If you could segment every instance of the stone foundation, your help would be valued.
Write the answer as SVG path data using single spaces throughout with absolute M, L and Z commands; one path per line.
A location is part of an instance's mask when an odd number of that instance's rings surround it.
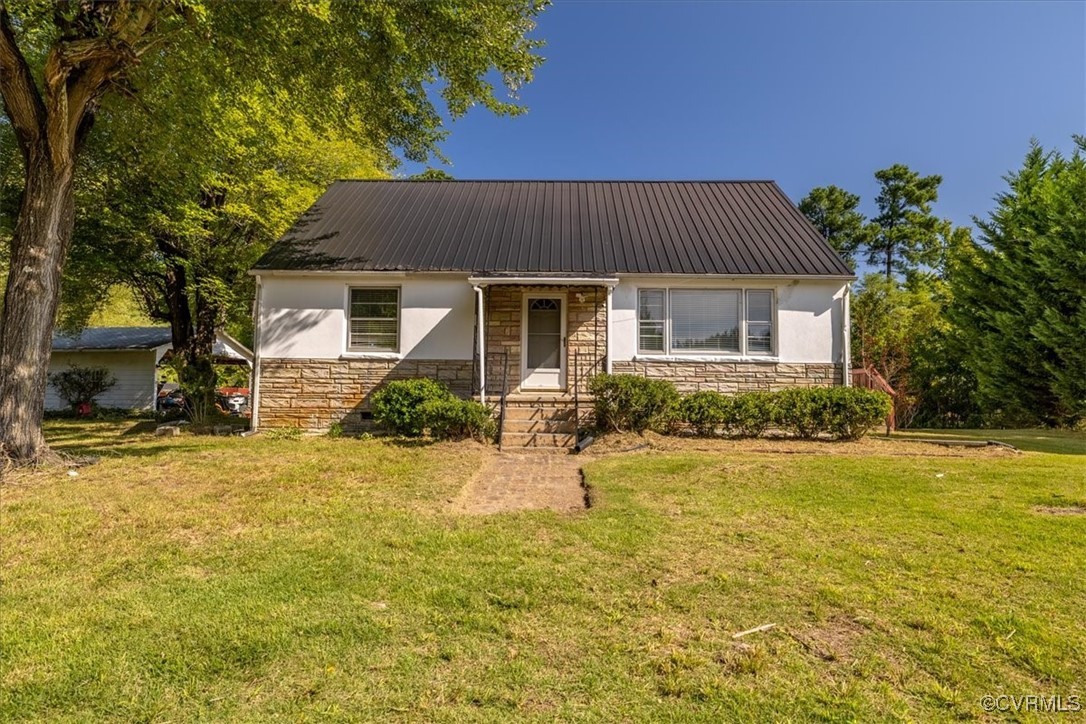
M 840 364 L 820 363 L 735 362 L 659 361 L 616 361 L 612 363 L 612 371 L 616 374 L 633 374 L 672 381 L 681 392 L 692 392 L 700 390 L 713 390 L 726 393 L 734 393 L 754 391 L 773 391 L 791 387 L 804 387 L 833 386 L 841 383 L 842 368 Z
M 455 394 L 465 397 L 472 395 L 473 360 L 277 359 L 260 360 L 259 414 L 259 428 L 293 427 L 311 431 L 326 430 L 332 423 L 339 422 L 349 431 L 365 429 L 371 394 L 384 383 L 392 380 L 425 377 L 445 382 Z

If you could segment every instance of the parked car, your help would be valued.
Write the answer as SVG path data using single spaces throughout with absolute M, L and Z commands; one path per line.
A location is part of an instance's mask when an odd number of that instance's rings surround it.
M 218 395 L 217 404 L 224 413 L 231 415 L 240 416 L 249 414 L 249 392 L 248 388 L 233 387 L 221 388 L 217 391 Z
M 169 411 L 176 411 L 184 408 L 185 402 L 184 396 L 181 390 L 176 388 L 171 390 L 160 390 L 157 402 L 157 407 L 160 412 Z

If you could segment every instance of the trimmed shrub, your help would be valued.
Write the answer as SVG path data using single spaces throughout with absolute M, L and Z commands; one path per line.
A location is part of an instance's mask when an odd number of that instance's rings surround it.
M 440 399 L 431 399 L 424 403 L 420 409 L 420 413 L 423 424 L 434 438 L 446 440 L 461 440 L 469 438 L 482 442 L 494 440 L 497 430 L 497 426 L 488 407 L 475 401 L 465 400 L 454 397 Z
M 596 424 L 602 431 L 628 431 L 641 432 L 649 429 L 666 430 L 675 417 L 680 397 L 671 381 L 651 379 L 632 374 L 600 374 L 592 378 L 589 384 L 589 390 L 595 399 L 594 403 Z
M 690 425 L 697 435 L 707 437 L 716 436 L 718 428 L 723 427 L 727 430 L 733 417 L 734 399 L 716 391 L 699 391 L 684 397 L 678 405 L 678 414 L 681 420 Z
M 726 428 L 731 432 L 744 437 L 758 437 L 764 434 L 772 423 L 775 404 L 775 399 L 773 393 L 761 392 L 740 393 L 734 397 L 728 411 L 729 413 L 724 422 Z
M 381 428 L 394 433 L 407 436 L 421 436 L 426 426 L 422 413 L 423 406 L 428 402 L 456 399 L 444 384 L 428 378 L 411 379 L 394 381 L 373 393 L 371 404 L 375 423 Z
M 790 388 L 775 393 L 773 419 L 776 425 L 786 432 L 799 438 L 812 439 L 829 430 L 829 411 L 825 396 L 820 394 L 822 390 L 818 388 Z
M 889 395 L 880 391 L 851 387 L 835 387 L 828 390 L 832 412 L 829 432 L 835 439 L 857 440 L 885 421 L 892 409 L 892 401 Z
M 826 433 L 835 439 L 852 440 L 860 438 L 884 419 L 890 413 L 891 405 L 889 397 L 881 392 L 858 388 L 833 387 L 829 388 L 794 388 L 775 393 L 774 420 L 781 429 L 798 437 L 811 439 Z
M 48 374 L 48 383 L 53 386 L 59 396 L 70 404 L 73 410 L 83 404 L 92 404 L 95 397 L 107 391 L 118 382 L 107 367 L 84 367 L 71 364 L 67 370 Z

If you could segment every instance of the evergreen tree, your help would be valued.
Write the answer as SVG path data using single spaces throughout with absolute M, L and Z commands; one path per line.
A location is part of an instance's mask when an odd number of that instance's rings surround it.
M 834 185 L 813 188 L 805 198 L 800 201 L 798 208 L 838 253 L 850 266 L 854 266 L 856 252 L 865 241 L 867 226 L 865 216 L 857 210 L 860 201 L 860 197 Z
M 942 181 L 940 175 L 922 176 L 903 164 L 896 164 L 874 174 L 881 187 L 876 202 L 879 213 L 872 220 L 865 242 L 868 263 L 883 268 L 885 276 L 889 280 L 898 271 L 909 277 L 922 268 L 935 265 L 939 259 L 939 238 L 948 223 L 932 214 L 931 205 L 938 199 L 938 188 Z
M 997 207 L 986 220 L 975 219 L 984 240 L 958 250 L 950 275 L 955 298 L 950 311 L 967 353 L 967 363 L 977 377 L 979 401 L 994 421 L 1006 424 L 1074 424 L 1086 417 L 1086 176 L 1086 139 L 1076 137 L 1076 151 L 1069 160 L 1034 143 L 1021 169 L 1007 176 L 1008 190 L 997 197 Z

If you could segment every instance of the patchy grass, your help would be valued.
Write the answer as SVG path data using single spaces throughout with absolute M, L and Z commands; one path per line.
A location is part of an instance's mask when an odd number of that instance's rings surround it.
M 1043 509 L 1086 507 L 1082 458 L 1043 453 L 948 455 L 919 444 L 872 441 L 851 447 L 826 443 L 655 450 L 585 458 L 595 506 L 574 516 L 545 512 L 455 517 L 446 505 L 491 452 L 474 444 L 404 445 L 376 440 L 152 437 L 139 427 L 68 422 L 51 423 L 48 434 L 59 449 L 103 458 L 71 478 L 65 470 L 16 473 L 0 489 L 3 580 L 0 632 L 0 720 L 268 720 L 579 718 L 618 720 L 905 720 L 984 719 L 979 698 L 987 693 L 1084 695 L 1086 578 L 1082 576 L 1086 516 L 1048 514 Z M 735 640 L 731 634 L 767 623 L 777 627 Z

